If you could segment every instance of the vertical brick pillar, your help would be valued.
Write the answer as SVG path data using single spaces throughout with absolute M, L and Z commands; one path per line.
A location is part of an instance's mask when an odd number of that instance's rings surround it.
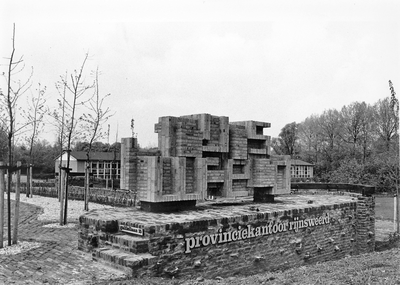
M 131 138 L 121 138 L 121 176 L 120 187 L 121 189 L 136 190 L 137 180 L 137 157 L 138 153 L 137 140 L 138 139 L 130 137 Z
M 361 254 L 369 252 L 373 252 L 375 248 L 375 198 L 371 197 L 359 196 L 357 203 L 357 227 L 356 231 L 357 235 L 357 254 Z

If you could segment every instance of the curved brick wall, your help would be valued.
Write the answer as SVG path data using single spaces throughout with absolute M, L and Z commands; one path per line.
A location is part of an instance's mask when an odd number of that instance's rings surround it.
M 247 201 L 235 206 L 230 205 L 200 204 L 197 211 L 187 211 L 174 214 L 166 214 L 146 213 L 130 209 L 93 211 L 80 217 L 80 227 L 79 248 L 83 250 L 95 251 L 101 248 L 104 258 L 123 266 L 127 265 L 133 269 L 132 274 L 136 276 L 171 276 L 199 277 L 232 276 L 236 274 L 252 274 L 270 270 L 282 269 L 335 259 L 373 251 L 375 242 L 374 233 L 374 198 L 357 195 L 289 195 L 278 197 L 274 204 L 255 204 Z M 132 264 L 124 260 L 123 254 L 116 252 L 114 257 L 107 257 L 107 247 L 116 242 L 116 237 L 122 237 L 123 233 L 117 231 L 120 224 L 140 229 L 143 235 L 137 237 L 145 247 L 147 256 L 139 262 Z M 134 259 L 135 254 L 128 259 Z

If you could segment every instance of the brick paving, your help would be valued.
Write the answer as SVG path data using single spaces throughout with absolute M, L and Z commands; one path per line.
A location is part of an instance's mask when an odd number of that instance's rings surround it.
M 91 254 L 83 252 L 78 250 L 78 240 L 77 221 L 72 221 L 76 226 L 72 228 L 47 228 L 42 226 L 56 221 L 44 221 L 38 220 L 38 217 L 43 210 L 39 207 L 21 202 L 20 207 L 20 218 L 18 231 L 19 241 L 40 242 L 41 246 L 37 248 L 14 255 L 6 255 L 0 254 L 0 284 L 97 284 L 105 280 L 117 280 L 125 277 L 124 272 L 112 268 L 93 261 Z M 7 226 L 4 230 L 4 240 L 7 241 Z M 7 223 L 7 205 L 5 205 L 5 223 Z

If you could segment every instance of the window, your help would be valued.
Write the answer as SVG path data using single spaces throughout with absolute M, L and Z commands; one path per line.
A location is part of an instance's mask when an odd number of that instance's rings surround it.
M 263 135 L 263 126 L 256 126 L 256 135 Z

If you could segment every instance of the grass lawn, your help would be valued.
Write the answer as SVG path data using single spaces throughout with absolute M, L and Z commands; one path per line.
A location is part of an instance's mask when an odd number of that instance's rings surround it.
M 376 197 L 375 200 L 375 211 L 376 219 L 381 220 L 389 220 L 393 221 L 394 219 L 394 198 L 392 197 Z

